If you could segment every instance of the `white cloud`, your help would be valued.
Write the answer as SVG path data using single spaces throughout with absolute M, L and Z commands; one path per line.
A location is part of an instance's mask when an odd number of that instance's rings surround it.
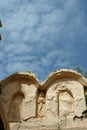
M 31 70 L 42 76 L 41 78 L 45 77 L 46 74 L 54 69 L 60 68 L 63 67 L 68 67 L 73 63 L 74 65 L 76 53 L 74 45 L 76 45 L 75 40 L 76 38 L 83 37 L 83 35 L 86 35 L 86 27 L 84 23 L 84 17 L 83 12 L 80 8 L 79 6 L 79 2 L 76 0 L 54 0 L 56 1 L 50 0 L 40 0 L 24 1 L 20 2 L 16 0 L 14 1 L 8 0 L 4 2 L 3 0 L 2 1 L 2 5 L 0 5 L 1 9 L 3 8 L 3 11 L 1 11 L 1 18 L 3 22 L 3 31 L 4 31 L 3 35 L 5 35 L 3 40 L 4 44 L 4 46 L 1 45 L 1 50 L 0 54 L 2 62 L 1 65 L 1 71 L 4 76 L 4 73 L 9 74 L 12 72 L 23 70 Z

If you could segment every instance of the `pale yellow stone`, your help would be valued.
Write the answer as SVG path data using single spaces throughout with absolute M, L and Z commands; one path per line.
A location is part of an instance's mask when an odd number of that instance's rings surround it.
M 87 80 L 78 73 L 72 70 L 64 69 L 53 72 L 53 73 L 50 74 L 46 80 L 42 83 L 41 84 L 33 72 L 19 72 L 12 75 L 5 79 L 0 82 L 1 86 L 0 85 L 1 90 L 0 97 L 0 113 L 5 129 L 6 130 L 61 130 L 86 130 L 87 128 L 87 120 L 86 115 L 83 115 L 83 112 L 87 109 L 86 106 L 85 95 L 87 95 Z

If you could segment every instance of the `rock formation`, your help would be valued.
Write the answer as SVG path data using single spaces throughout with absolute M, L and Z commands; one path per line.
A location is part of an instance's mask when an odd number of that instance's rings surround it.
M 2 130 L 73 130 L 86 130 L 87 128 L 87 109 L 86 105 L 87 107 L 85 96 L 87 96 L 87 80 L 78 73 L 72 70 L 62 69 L 63 70 L 56 71 L 50 74 L 48 78 L 42 83 L 40 83 L 36 76 L 31 72 L 22 72 L 16 73 L 1 81 L 0 82 L 0 118 L 3 123 L 4 129 Z

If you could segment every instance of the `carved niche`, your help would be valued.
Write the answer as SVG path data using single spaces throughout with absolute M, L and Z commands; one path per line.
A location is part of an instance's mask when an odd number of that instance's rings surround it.
M 7 115 L 10 122 L 13 122 L 26 121 L 32 118 L 36 118 L 36 99 L 37 89 L 34 84 L 30 83 L 31 84 L 24 83 L 20 83 L 19 85 L 20 91 L 18 91 L 14 94 L 13 94 L 9 104 L 9 109 Z
M 58 92 L 58 96 L 57 94 L 58 98 L 58 116 L 61 116 L 59 117 L 63 116 L 67 116 L 71 113 L 74 113 L 74 101 L 73 96 L 70 90 L 68 90 L 64 85 Z
M 19 91 L 14 94 L 13 95 L 10 102 L 9 106 L 8 115 L 7 113 L 8 119 L 11 123 L 12 122 L 17 122 L 21 121 L 21 112 L 22 114 L 21 110 L 23 101 L 25 97 L 23 93 Z
M 73 118 L 76 114 L 76 116 L 81 116 L 83 111 L 86 109 L 85 99 L 84 94 L 84 90 L 82 85 L 77 81 L 73 79 L 69 79 L 65 78 L 67 79 L 60 79 L 60 80 L 55 82 L 50 85 L 47 91 L 46 98 L 46 116 L 47 118 L 51 117 L 55 117 L 53 118 L 60 116 L 58 117 L 64 116 L 68 117 L 69 116 Z
M 39 90 L 38 89 L 38 93 L 37 106 L 37 117 L 40 118 L 44 118 L 45 116 L 45 110 L 46 105 L 46 101 L 45 97 L 46 99 L 46 95 L 45 91 Z

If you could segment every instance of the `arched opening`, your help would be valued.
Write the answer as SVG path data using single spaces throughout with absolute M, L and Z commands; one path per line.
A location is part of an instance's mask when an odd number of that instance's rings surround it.
M 1 116 L 0 118 L 0 130 L 5 130 L 4 127 L 4 126 Z
M 21 112 L 21 106 L 22 102 L 25 97 L 23 93 L 19 91 L 17 92 L 12 96 L 9 107 L 8 114 L 7 113 L 9 122 L 17 122 L 21 121 L 21 115 L 20 110 Z M 15 113 L 16 113 L 16 114 L 15 115 Z

